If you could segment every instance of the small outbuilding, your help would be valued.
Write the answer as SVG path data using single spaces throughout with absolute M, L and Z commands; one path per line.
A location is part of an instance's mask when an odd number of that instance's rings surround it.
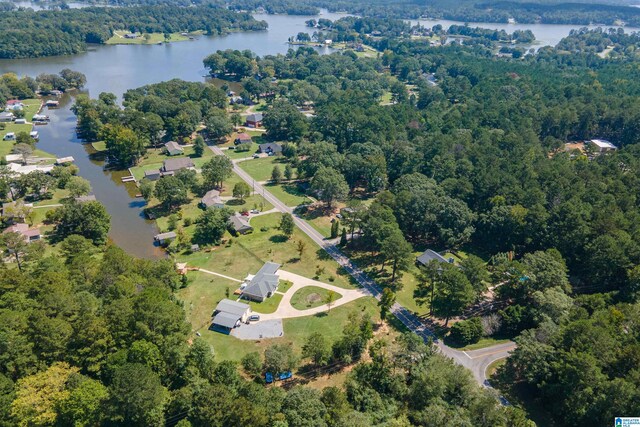
M 154 240 L 160 244 L 164 244 L 169 243 L 174 240 L 177 236 L 175 232 L 171 231 L 172 232 L 161 233 L 154 236 Z
M 212 327 L 222 332 L 228 333 L 243 322 L 246 322 L 251 313 L 251 309 L 249 305 L 228 299 L 223 299 L 218 304 L 213 314 Z

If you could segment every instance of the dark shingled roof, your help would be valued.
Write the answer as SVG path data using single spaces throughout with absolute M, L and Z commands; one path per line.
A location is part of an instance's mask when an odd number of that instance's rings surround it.
M 274 293 L 278 286 L 279 277 L 276 273 L 280 267 L 280 265 L 272 262 L 266 262 L 263 266 L 256 274 L 254 277 L 243 291 L 243 295 L 265 299 Z

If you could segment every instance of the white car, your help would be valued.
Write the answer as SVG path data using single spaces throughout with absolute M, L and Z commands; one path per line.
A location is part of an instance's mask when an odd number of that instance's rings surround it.
M 249 212 L 252 214 L 256 214 L 260 213 L 260 211 L 255 209 L 253 209 Z

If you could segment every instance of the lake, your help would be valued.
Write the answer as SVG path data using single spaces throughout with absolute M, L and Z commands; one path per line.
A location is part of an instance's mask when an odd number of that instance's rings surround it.
M 205 56 L 218 50 L 231 49 L 249 49 L 259 55 L 286 53 L 289 48 L 286 40 L 300 32 L 313 32 L 303 23 L 309 19 L 318 17 L 255 14 L 256 19 L 266 21 L 269 26 L 268 31 L 235 33 L 224 36 L 211 37 L 203 36 L 194 40 L 161 45 L 108 45 L 92 46 L 89 51 L 78 55 L 16 60 L 0 60 L 0 73 L 14 72 L 20 75 L 36 76 L 41 73 L 57 73 L 66 67 L 84 73 L 87 78 L 86 93 L 95 98 L 102 92 L 111 92 L 121 97 L 125 90 L 176 78 L 192 81 L 203 81 L 206 73 L 201 61 Z M 104 203 L 112 218 L 110 238 L 129 253 L 140 257 L 153 258 L 162 256 L 163 252 L 153 244 L 153 236 L 158 232 L 153 222 L 145 220 L 142 214 L 144 202 L 134 197 L 136 192 L 135 186 L 131 184 L 124 185 L 120 181 L 122 173 L 103 172 L 103 161 L 90 158 L 91 147 L 82 143 L 75 135 L 76 118 L 70 110 L 74 98 L 66 94 L 62 99 L 60 109 L 47 111 L 52 120 L 48 126 L 39 126 L 40 140 L 37 147 L 60 156 L 73 156 L 80 169 L 80 175 L 90 180 L 97 199 Z M 555 25 L 495 24 L 482 23 L 471 25 L 505 30 L 511 32 L 517 29 L 531 29 L 541 44 L 555 44 L 571 30 L 581 26 Z M 460 22 L 439 20 L 435 21 L 421 20 L 421 24 L 430 27 L 439 23 L 446 27 Z M 334 20 L 346 15 L 324 12 L 319 17 Z M 320 48 L 320 53 L 330 53 L 332 49 Z M 23 7 L 29 3 L 20 3 Z

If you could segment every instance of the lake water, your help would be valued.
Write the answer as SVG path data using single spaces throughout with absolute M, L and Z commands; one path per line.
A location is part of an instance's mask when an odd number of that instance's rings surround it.
M 178 42 L 165 45 L 141 45 L 93 46 L 86 52 L 78 55 L 16 60 L 0 60 L 0 73 L 14 72 L 20 75 L 36 76 L 41 73 L 57 73 L 66 67 L 84 73 L 87 78 L 86 93 L 95 98 L 101 92 L 111 92 L 121 97 L 125 90 L 176 78 L 192 81 L 203 81 L 206 73 L 201 61 L 205 56 L 220 49 L 249 49 L 259 55 L 286 53 L 289 48 L 286 40 L 300 32 L 313 32 L 303 23 L 309 19 L 319 17 L 256 14 L 256 19 L 268 21 L 269 27 L 268 31 L 237 33 L 216 37 L 201 37 L 192 41 Z M 125 185 L 120 182 L 121 173 L 104 172 L 101 161 L 90 158 L 91 148 L 77 139 L 75 132 L 76 118 L 70 110 L 74 98 L 66 94 L 59 109 L 48 111 L 51 121 L 50 125 L 37 127 L 41 137 L 38 147 L 59 156 L 73 156 L 80 169 L 80 175 L 90 180 L 97 199 L 104 203 L 112 218 L 110 237 L 114 242 L 133 255 L 150 258 L 162 256 L 162 251 L 153 245 L 153 237 L 157 232 L 155 225 L 142 217 L 143 201 L 135 198 L 136 188 L 130 184 Z M 511 32 L 517 29 L 531 29 L 541 44 L 555 44 L 577 26 L 558 25 L 482 24 L 471 25 L 505 30 Z M 446 27 L 459 22 L 441 20 L 437 21 L 420 20 L 421 24 L 430 27 L 439 23 Z M 346 15 L 323 12 L 320 17 L 335 20 Z M 330 53 L 330 49 L 322 48 L 320 53 Z M 23 7 L 29 3 L 18 3 Z

